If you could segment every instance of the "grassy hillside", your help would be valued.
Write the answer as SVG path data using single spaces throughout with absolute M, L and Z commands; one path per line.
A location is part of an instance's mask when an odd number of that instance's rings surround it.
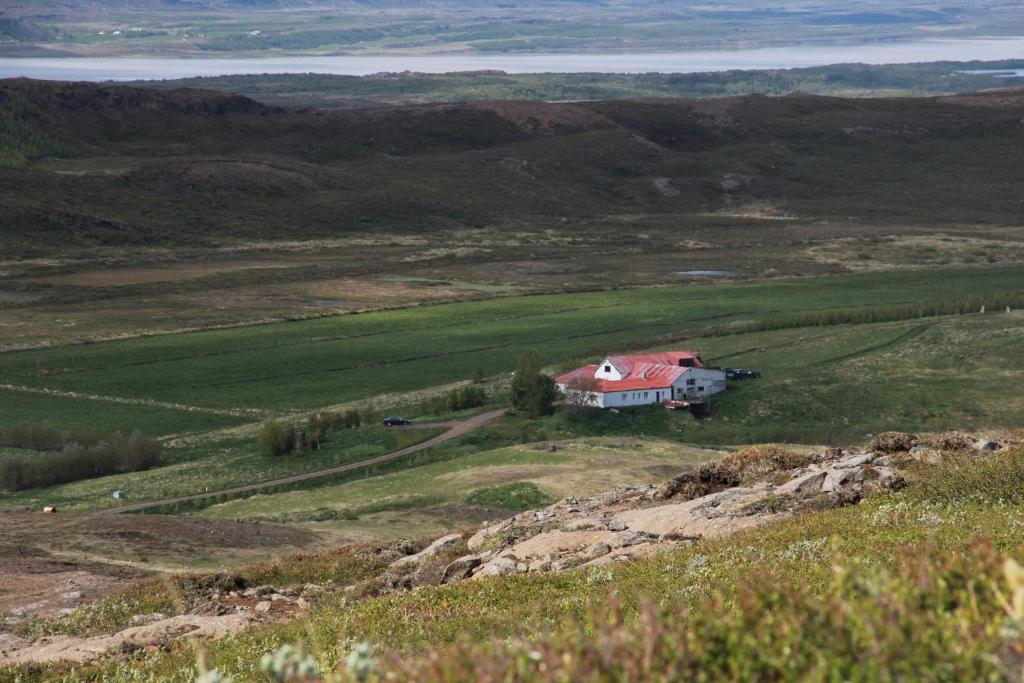
M 942 465 L 907 469 L 910 485 L 901 491 L 871 496 L 858 505 L 799 515 L 764 528 L 714 541 L 696 541 L 645 559 L 564 573 L 503 577 L 359 598 L 358 592 L 320 598 L 309 615 L 287 624 L 259 626 L 209 645 L 207 663 L 224 673 L 257 680 L 260 654 L 302 640 L 323 672 L 339 672 L 343 681 L 357 678 L 346 657 L 359 642 L 372 642 L 377 671 L 396 680 L 505 680 L 526 681 L 583 680 L 670 680 L 684 671 L 707 680 L 830 680 L 839 672 L 846 680 L 1017 680 L 1020 664 L 1020 578 L 1002 571 L 1004 558 L 1021 558 L 1021 453 L 1019 449 L 985 457 L 949 456 Z M 195 651 L 187 646 L 142 655 L 129 653 L 101 666 L 8 668 L 8 675 L 37 681 L 59 672 L 65 681 L 126 681 L 148 676 L 170 681 L 192 681 Z M 357 584 L 384 567 L 372 551 L 355 547 L 339 554 L 315 555 L 239 571 L 236 580 L 287 585 L 332 579 L 339 586 Z M 162 582 L 120 598 L 129 611 L 173 610 L 182 588 Z M 124 609 L 84 610 L 63 632 L 89 633 L 126 618 Z
M 109 86 L 8 81 L 1 86 L 5 97 L 20 97 L 35 130 L 74 150 L 79 158 L 0 172 L 6 191 L 0 215 L 6 223 L 4 246 L 13 253 L 64 250 L 73 245 L 150 244 L 177 246 L 261 239 L 339 237 L 384 230 L 406 234 L 491 226 L 506 234 L 511 227 L 556 223 L 561 233 L 591 235 L 595 227 L 611 239 L 618 215 L 645 215 L 654 228 L 660 215 L 678 224 L 681 217 L 766 201 L 778 212 L 816 219 L 914 225 L 1011 224 L 1020 209 L 1013 187 L 1020 170 L 1016 149 L 1022 105 L 1013 92 L 939 99 L 830 99 L 805 96 L 562 104 L 488 103 L 320 112 L 273 109 L 244 98 L 201 91 L 158 91 Z

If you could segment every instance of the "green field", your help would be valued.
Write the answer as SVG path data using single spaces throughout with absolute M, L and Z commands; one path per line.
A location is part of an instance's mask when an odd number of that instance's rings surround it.
M 986 429 L 1018 425 L 1024 412 L 1020 368 L 1024 366 L 1024 317 L 992 306 L 982 315 L 977 302 L 1017 294 L 1024 267 L 994 267 L 985 269 L 899 272 L 503 298 L 204 332 L 176 334 L 46 349 L 46 372 L 40 372 L 37 351 L 0 353 L 0 381 L 16 386 L 65 392 L 75 397 L 44 395 L 16 389 L 0 390 L 3 425 L 48 424 L 59 428 L 127 432 L 135 428 L 168 441 L 168 465 L 153 470 L 84 481 L 2 497 L 10 505 L 56 503 L 73 510 L 110 506 L 109 492 L 122 487 L 134 502 L 211 491 L 368 458 L 427 437 L 427 432 L 393 434 L 377 427 L 338 433 L 321 453 L 273 459 L 255 455 L 254 432 L 263 415 L 300 415 L 340 403 L 380 403 L 413 416 L 423 392 L 471 378 L 478 370 L 489 376 L 491 400 L 501 405 L 504 379 L 524 350 L 537 350 L 550 368 L 569 367 L 612 350 L 635 351 L 667 344 L 661 334 L 691 333 L 667 346 L 696 348 L 710 364 L 756 368 L 764 374 L 761 380 L 738 383 L 715 400 L 713 416 L 703 420 L 654 408 L 619 415 L 600 412 L 577 420 L 561 413 L 535 422 L 516 418 L 400 462 L 278 490 L 263 514 L 308 521 L 362 509 L 387 518 L 396 505 L 432 532 L 445 526 L 422 511 L 463 501 L 473 491 L 459 486 L 439 498 L 430 478 L 401 479 L 402 469 L 432 463 L 464 461 L 482 451 L 527 441 L 612 435 L 657 437 L 679 443 L 729 445 L 757 442 L 850 443 L 882 430 Z M 324 504 L 326 492 L 390 472 L 399 476 L 395 496 L 354 497 L 351 504 Z M 504 485 L 532 482 L 553 495 L 559 491 L 520 472 L 497 483 Z M 380 520 L 363 525 L 362 533 L 391 535 Z M 293 490 L 317 490 L 290 508 Z M 960 315 L 918 316 L 936 306 Z M 257 514 L 244 500 L 240 505 L 239 514 Z
M 709 325 L 836 309 L 845 310 L 1016 292 L 1021 285 L 1024 267 L 973 270 L 866 274 L 817 279 L 795 279 L 746 284 L 726 284 L 508 298 L 226 330 L 152 337 L 98 344 L 57 347 L 45 351 L 50 374 L 40 374 L 32 351 L 0 354 L 0 381 L 12 384 L 143 400 L 158 400 L 216 409 L 254 408 L 265 411 L 312 410 L 326 405 L 425 388 L 468 378 L 479 368 L 488 376 L 511 370 L 518 355 L 535 348 L 547 363 L 557 363 L 672 332 L 698 331 Z M 12 422 L 49 422 L 64 427 L 64 417 L 43 403 L 21 407 Z M 193 430 L 208 426 L 209 416 L 196 413 Z M 188 425 L 189 414 L 184 414 L 178 431 Z M 790 358 L 793 368 L 801 364 L 800 358 Z
M 620 486 L 660 481 L 689 467 L 721 456 L 721 451 L 688 447 L 666 441 L 615 437 L 607 438 L 586 438 L 559 443 L 558 452 L 547 452 L 547 442 L 512 446 L 466 455 L 454 459 L 345 483 L 308 490 L 256 496 L 213 506 L 199 513 L 203 516 L 232 519 L 297 522 L 323 521 L 354 538 L 387 538 L 395 536 L 424 536 L 458 529 L 471 524 L 468 513 L 459 511 L 478 492 L 521 483 L 531 483 L 552 500 L 596 494 Z
M 375 425 L 354 430 L 331 432 L 329 440 L 318 450 L 305 453 L 268 457 L 259 454 L 252 438 L 226 441 L 210 440 L 196 446 L 167 449 L 165 459 L 168 464 L 151 470 L 115 475 L 15 493 L 0 495 L 0 506 L 30 506 L 57 505 L 64 510 L 92 510 L 118 506 L 118 502 L 110 496 L 114 490 L 124 490 L 128 503 L 202 493 L 317 470 L 364 460 L 425 440 L 440 433 L 440 429 L 391 430 Z
M 44 424 L 69 430 L 130 433 L 137 429 L 150 436 L 165 436 L 204 431 L 251 422 L 254 416 L 242 417 L 181 409 L 174 409 L 142 404 L 130 404 L 85 398 L 48 395 L 10 389 L 0 388 L 0 421 L 3 425 Z

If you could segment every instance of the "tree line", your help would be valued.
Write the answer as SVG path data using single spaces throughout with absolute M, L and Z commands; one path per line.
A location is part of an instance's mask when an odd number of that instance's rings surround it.
M 144 470 L 158 465 L 162 460 L 163 448 L 156 440 L 145 436 L 137 429 L 127 436 L 119 433 L 105 436 L 88 433 L 63 431 L 47 427 L 8 427 L 0 429 L 0 446 L 36 451 L 32 453 L 11 453 L 0 455 L 0 490 L 10 492 L 47 486 L 114 474 Z
M 354 429 L 366 424 L 373 424 L 377 418 L 376 411 L 371 407 L 363 410 L 351 409 L 344 411 L 324 411 L 308 416 L 305 426 L 298 428 L 271 419 L 262 425 L 257 437 L 257 450 L 262 456 L 275 457 L 290 454 L 300 454 L 319 449 L 328 439 L 328 432 L 346 429 Z

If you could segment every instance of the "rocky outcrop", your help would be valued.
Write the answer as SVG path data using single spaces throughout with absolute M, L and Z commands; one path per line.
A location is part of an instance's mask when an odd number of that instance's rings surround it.
M 752 447 L 659 486 L 647 485 L 623 488 L 590 498 L 568 498 L 542 510 L 526 512 L 479 530 L 467 541 L 472 554 L 455 560 L 445 571 L 445 581 L 522 573 L 557 571 L 583 566 L 596 566 L 643 556 L 677 544 L 712 538 L 748 529 L 806 510 L 857 503 L 867 491 L 900 488 L 904 481 L 888 452 L 832 449 L 815 455 L 800 455 L 772 447 Z M 917 444 L 917 439 L 893 439 L 884 444 Z

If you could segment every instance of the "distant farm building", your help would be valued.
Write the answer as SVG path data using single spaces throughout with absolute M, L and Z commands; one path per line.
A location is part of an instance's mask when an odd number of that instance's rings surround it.
M 555 383 L 569 402 L 603 408 L 615 408 L 654 404 L 671 404 L 675 403 L 697 405 L 707 404 L 711 396 L 726 389 L 726 374 L 724 370 L 705 368 L 699 355 L 690 351 L 676 351 L 650 354 L 609 356 L 598 365 L 586 365 L 556 378 Z

